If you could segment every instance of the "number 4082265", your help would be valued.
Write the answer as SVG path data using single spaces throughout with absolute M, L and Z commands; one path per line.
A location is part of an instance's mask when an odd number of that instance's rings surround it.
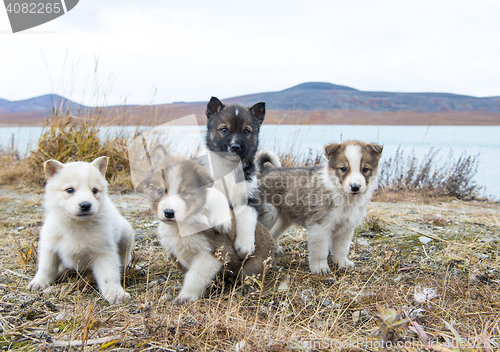
M 9 3 L 6 9 L 8 13 L 34 13 L 32 14 L 39 13 L 60 13 L 62 10 L 60 3 L 13 3 L 15 4 Z

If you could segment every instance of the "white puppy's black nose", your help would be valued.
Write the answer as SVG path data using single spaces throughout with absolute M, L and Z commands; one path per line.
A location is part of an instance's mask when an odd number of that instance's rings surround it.
M 175 216 L 174 210 L 172 209 L 165 209 L 164 212 L 165 217 L 168 219 L 173 219 Z
M 90 202 L 85 201 L 85 202 L 80 203 L 79 205 L 82 212 L 87 212 L 91 209 L 92 205 Z
M 241 150 L 241 148 L 240 144 L 234 143 L 230 145 L 230 148 L 231 152 L 237 152 Z
M 352 193 L 353 192 L 358 192 L 360 189 L 360 185 L 355 183 L 350 185 Z

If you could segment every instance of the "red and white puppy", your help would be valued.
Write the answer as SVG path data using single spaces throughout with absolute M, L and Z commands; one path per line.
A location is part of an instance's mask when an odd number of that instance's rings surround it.
M 309 262 L 310 270 L 314 273 L 323 275 L 331 271 L 326 260 L 330 252 L 339 268 L 354 267 L 354 263 L 347 259 L 355 227 L 361 224 L 366 214 L 369 202 L 377 186 L 377 170 L 383 147 L 373 143 L 367 144 L 360 141 L 353 140 L 342 143 L 333 143 L 325 146 L 325 154 L 328 160 L 324 167 L 304 168 L 273 168 L 265 167 L 264 163 L 273 158 L 267 152 L 257 155 L 260 172 L 259 179 L 259 200 L 261 204 L 259 211 L 259 219 L 270 231 L 277 245 L 280 237 L 290 225 L 297 224 L 306 227 L 308 232 Z

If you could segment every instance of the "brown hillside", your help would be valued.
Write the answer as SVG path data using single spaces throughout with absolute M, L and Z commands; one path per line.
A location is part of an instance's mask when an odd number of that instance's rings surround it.
M 483 111 L 464 111 L 432 112 L 428 113 L 407 111 L 385 112 L 370 112 L 355 110 L 327 110 L 289 111 L 269 110 L 266 115 L 265 123 L 270 124 L 328 124 L 341 125 L 345 124 L 356 125 L 500 125 L 500 113 L 495 113 Z M 103 123 L 115 125 L 123 124 L 128 125 L 155 125 L 167 122 L 186 116 L 195 114 L 200 125 L 206 124 L 205 109 L 205 103 L 177 103 L 171 104 L 148 106 L 121 106 L 90 109 L 88 116 L 100 116 Z M 0 114 L 0 125 L 42 125 L 49 115 L 45 112 L 19 112 L 13 113 Z

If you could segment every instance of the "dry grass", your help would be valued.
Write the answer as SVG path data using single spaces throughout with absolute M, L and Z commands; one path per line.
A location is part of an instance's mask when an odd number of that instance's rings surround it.
M 124 279 L 126 290 L 132 294 L 132 302 L 126 305 L 111 306 L 99 296 L 91 275 L 68 274 L 42 294 L 27 292 L 24 288 L 36 270 L 34 250 L 42 219 L 41 194 L 24 193 L 3 186 L 0 190 L 2 220 L 1 225 L 0 317 L 1 347 L 13 350 L 70 350 L 81 350 L 83 343 L 85 350 L 228 351 L 244 346 L 241 351 L 306 351 L 344 348 L 365 351 L 383 350 L 382 344 L 406 344 L 408 351 L 416 351 L 428 343 L 427 350 L 447 351 L 444 347 L 458 344 L 458 336 L 467 340 L 469 348 L 457 347 L 462 352 L 489 345 L 496 351 L 500 342 L 500 277 L 499 244 L 500 208 L 493 204 L 477 206 L 469 202 L 453 201 L 441 203 L 375 203 L 371 208 L 367 223 L 356 236 L 350 257 L 357 265 L 354 272 L 337 271 L 325 277 L 312 275 L 307 268 L 306 234 L 302 229 L 293 228 L 281 243 L 285 251 L 268 271 L 264 282 L 252 280 L 253 291 L 244 295 L 242 289 L 220 279 L 210 287 L 208 296 L 191 305 L 179 307 L 171 304 L 182 284 L 182 277 L 159 244 L 154 220 L 138 194 L 113 195 L 113 200 L 137 231 L 137 245 L 134 251 L 134 260 L 147 274 L 131 273 Z M 438 211 L 443 219 L 442 223 L 422 223 L 422 219 L 431 219 Z M 425 245 L 418 240 L 423 235 L 433 240 Z M 387 350 L 405 350 L 388 346 Z
M 310 167 L 319 166 L 322 161 L 322 155 L 318 154 L 314 154 L 310 149 L 307 155 L 303 155 L 294 153 L 290 151 L 282 153 L 279 153 L 279 157 L 281 161 L 281 167 Z

